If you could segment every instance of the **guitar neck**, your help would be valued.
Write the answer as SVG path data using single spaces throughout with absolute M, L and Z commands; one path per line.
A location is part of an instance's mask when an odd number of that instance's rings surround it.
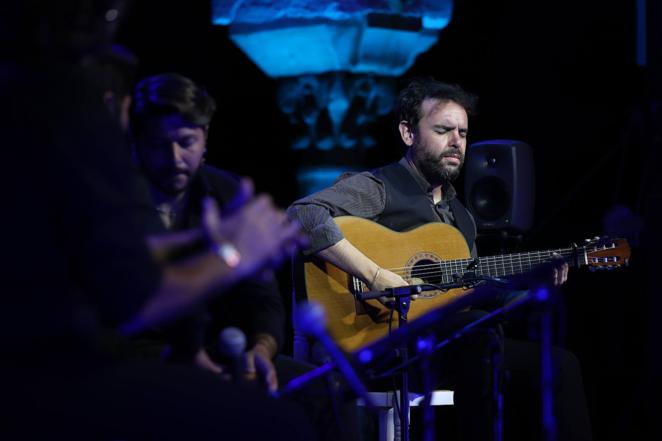
M 582 248 L 564 248 L 560 249 L 482 257 L 477 259 L 477 265 L 475 259 L 462 259 L 439 262 L 442 276 L 442 283 L 449 283 L 453 281 L 455 276 L 462 276 L 470 272 L 480 276 L 503 277 L 526 273 L 530 271 L 537 266 L 554 258 L 562 258 L 571 266 L 581 266 L 586 264 L 586 257 Z M 579 253 L 579 259 L 576 258 L 576 253 Z

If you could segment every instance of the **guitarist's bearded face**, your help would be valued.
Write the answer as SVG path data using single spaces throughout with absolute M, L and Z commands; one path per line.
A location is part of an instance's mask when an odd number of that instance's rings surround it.
M 432 185 L 438 185 L 455 180 L 458 176 L 464 161 L 466 146 L 466 139 L 468 128 L 468 116 L 463 107 L 452 101 L 443 101 L 428 98 L 421 104 L 421 118 L 416 128 L 412 132 L 412 137 L 409 154 L 412 161 L 418 169 Z

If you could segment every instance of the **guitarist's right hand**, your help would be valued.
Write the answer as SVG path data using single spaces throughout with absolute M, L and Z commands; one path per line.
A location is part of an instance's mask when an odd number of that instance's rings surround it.
M 374 291 L 382 291 L 388 288 L 393 288 L 410 285 L 401 276 L 389 270 L 380 267 L 372 260 L 355 247 L 352 243 L 345 239 L 341 239 L 339 242 L 319 252 L 318 255 L 323 259 L 333 264 L 347 273 L 355 276 L 365 283 L 369 290 Z M 386 303 L 389 299 L 380 299 L 382 303 Z
M 397 274 L 389 270 L 383 268 L 379 268 L 376 273 L 372 281 L 369 285 L 370 289 L 374 291 L 381 291 L 390 288 L 405 286 L 410 285 L 407 281 Z
M 376 272 L 375 276 L 369 286 L 370 290 L 375 291 L 382 291 L 388 288 L 395 288 L 410 285 L 407 281 L 397 274 L 389 270 L 380 267 Z M 392 298 L 383 297 L 379 299 L 382 304 L 395 300 Z

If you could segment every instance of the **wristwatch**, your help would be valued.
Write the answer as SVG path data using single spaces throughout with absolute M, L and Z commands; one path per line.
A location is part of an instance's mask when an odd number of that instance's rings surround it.
M 219 257 L 228 267 L 232 268 L 236 268 L 241 261 L 241 256 L 239 252 L 233 244 L 229 242 L 224 242 L 220 244 L 215 243 L 211 245 L 211 249 L 213 253 Z

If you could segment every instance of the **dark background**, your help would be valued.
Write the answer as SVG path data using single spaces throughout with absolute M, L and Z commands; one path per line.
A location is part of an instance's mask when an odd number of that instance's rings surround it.
M 557 343 L 574 351 L 582 362 L 596 440 L 641 436 L 652 428 L 656 415 L 652 402 L 658 393 L 656 380 L 659 364 L 656 315 L 659 293 L 653 272 L 659 261 L 654 252 L 658 240 L 651 232 L 659 217 L 655 208 L 660 201 L 659 175 L 655 167 L 659 152 L 659 101 L 656 96 L 660 76 L 654 73 L 660 61 L 660 6 L 649 0 L 649 65 L 636 65 L 635 1 L 573 1 L 537 2 L 528 0 L 482 1 L 456 1 L 452 20 L 432 49 L 420 56 L 407 75 L 431 75 L 438 79 L 459 83 L 480 97 L 479 115 L 471 122 L 470 142 L 500 138 L 522 140 L 534 149 L 536 180 L 536 203 L 534 227 L 524 238 L 523 249 L 556 248 L 604 233 L 603 218 L 615 204 L 626 206 L 646 226 L 640 234 L 630 236 L 633 253 L 630 267 L 609 273 L 574 272 L 565 286 L 557 314 Z M 179 72 L 206 86 L 220 107 L 211 128 L 208 159 L 211 164 L 253 177 L 258 190 L 271 193 L 279 205 L 285 207 L 299 196 L 294 173 L 302 157 L 288 147 L 295 133 L 276 105 L 276 81 L 265 76 L 227 37 L 227 28 L 210 25 L 210 1 L 149 1 L 135 2 L 118 40 L 135 52 L 141 61 L 140 76 L 169 71 Z M 380 118 L 371 130 L 379 145 L 368 153 L 363 167 L 379 166 L 400 157 L 393 117 Z M 286 274 L 281 276 L 286 299 L 289 291 Z M 617 230 L 629 230 L 632 222 L 623 222 Z

